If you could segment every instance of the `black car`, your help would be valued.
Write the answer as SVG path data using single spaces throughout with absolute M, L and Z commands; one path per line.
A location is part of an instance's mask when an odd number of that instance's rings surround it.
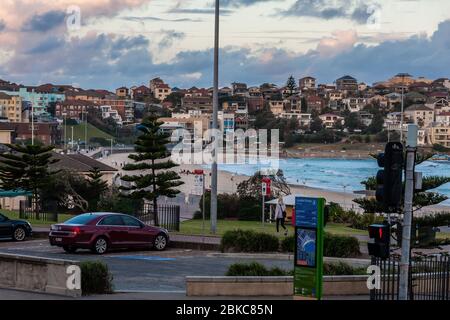
M 26 221 L 18 220 L 12 220 L 5 216 L 0 213 L 0 239 L 12 239 L 16 241 L 24 241 L 28 237 L 32 237 L 32 228 L 30 224 Z

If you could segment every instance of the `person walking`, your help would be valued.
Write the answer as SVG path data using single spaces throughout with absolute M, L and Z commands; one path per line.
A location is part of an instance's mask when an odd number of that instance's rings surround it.
M 279 232 L 279 228 L 280 224 L 281 226 L 285 231 L 285 235 L 286 237 L 288 233 L 288 229 L 285 226 L 284 221 L 285 223 L 286 213 L 286 207 L 284 203 L 283 198 L 281 195 L 278 199 L 278 204 L 277 202 L 275 213 L 276 223 L 276 227 L 277 233 Z

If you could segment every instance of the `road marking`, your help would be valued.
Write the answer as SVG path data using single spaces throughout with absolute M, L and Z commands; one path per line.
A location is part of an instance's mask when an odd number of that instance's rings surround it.
M 133 255 L 127 255 L 123 256 L 110 256 L 110 258 L 115 258 L 129 260 L 137 260 L 156 261 L 172 261 L 176 260 L 175 258 L 171 258 L 155 256 L 151 256 Z

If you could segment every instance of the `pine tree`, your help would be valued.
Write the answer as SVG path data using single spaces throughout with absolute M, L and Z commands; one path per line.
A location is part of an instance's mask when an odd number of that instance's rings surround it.
M 93 212 L 97 211 L 99 202 L 101 197 L 106 190 L 108 190 L 108 185 L 106 181 L 102 180 L 103 175 L 97 167 L 96 167 L 91 170 L 87 176 L 88 178 L 88 183 L 90 192 L 89 193 L 90 197 L 89 201 L 89 210 Z
M 422 190 L 417 190 L 414 195 L 413 202 L 414 211 L 420 210 L 424 207 L 438 204 L 448 199 L 448 197 L 440 193 L 429 191 L 437 188 L 442 185 L 450 182 L 450 177 L 432 176 L 423 177 L 422 186 Z M 365 213 L 381 213 L 385 212 L 385 208 L 374 198 L 359 198 L 359 199 L 352 200 L 359 205 L 363 209 Z M 371 177 L 360 183 L 365 186 L 366 190 L 376 190 L 376 177 Z M 432 154 L 422 154 L 418 153 L 416 159 L 416 165 L 428 160 L 434 155 Z M 403 200 L 399 211 L 403 213 Z M 371 155 L 376 159 L 377 155 Z
M 137 129 L 143 133 L 135 141 L 135 148 L 136 154 L 130 154 L 129 159 L 136 161 L 123 167 L 124 171 L 136 172 L 136 175 L 126 175 L 121 179 L 131 184 L 127 187 L 121 187 L 121 190 L 127 192 L 123 196 L 138 200 L 147 200 L 153 202 L 153 209 L 155 218 L 155 225 L 158 225 L 157 203 L 158 197 L 163 196 L 171 198 L 175 197 L 180 191 L 175 188 L 183 184 L 178 174 L 170 169 L 178 166 L 172 161 L 166 159 L 171 155 L 166 146 L 169 142 L 169 135 L 161 132 L 160 127 L 163 123 L 158 121 L 156 116 L 151 116 L 143 120 Z
M 53 146 L 29 145 L 21 146 L 23 145 L 5 144 L 10 149 L 9 153 L 0 154 L 0 188 L 7 190 L 22 190 L 32 193 L 33 207 L 39 219 L 39 191 L 46 185 L 49 179 L 59 171 L 49 172 L 49 165 L 53 164 L 59 161 L 58 159 L 52 159 L 52 154 Z
M 288 78 L 286 85 L 287 90 L 288 89 L 290 95 L 292 95 L 297 91 L 297 87 L 295 79 L 292 75 Z

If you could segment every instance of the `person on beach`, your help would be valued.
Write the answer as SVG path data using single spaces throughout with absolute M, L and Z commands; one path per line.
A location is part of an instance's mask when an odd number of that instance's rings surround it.
M 281 226 L 285 231 L 285 236 L 287 236 L 288 232 L 288 231 L 284 224 L 286 215 L 286 207 L 284 203 L 283 198 L 281 195 L 278 199 L 278 203 L 277 203 L 275 212 L 276 226 L 277 233 L 279 232 L 279 228 L 280 224 Z

